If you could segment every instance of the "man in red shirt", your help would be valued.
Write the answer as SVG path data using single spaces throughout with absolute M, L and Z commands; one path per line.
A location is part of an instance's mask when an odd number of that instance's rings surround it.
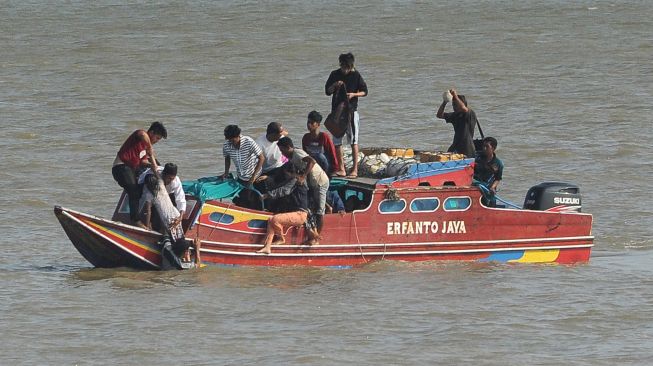
M 322 120 L 321 114 L 316 111 L 312 111 L 308 114 L 307 127 L 309 132 L 304 135 L 302 139 L 302 149 L 315 159 L 322 169 L 330 176 L 335 172 L 339 171 L 339 162 L 337 158 L 335 146 L 327 133 L 320 131 L 320 124 Z
M 112 174 L 117 183 L 124 188 L 128 196 L 130 213 L 130 217 L 133 224 L 142 227 L 146 227 L 140 220 L 138 214 L 139 201 L 142 191 L 142 189 L 137 180 L 138 174 L 142 169 L 149 167 L 156 172 L 158 168 L 152 145 L 163 139 L 167 138 L 167 131 L 161 122 L 155 121 L 147 131 L 140 129 L 133 132 L 122 145 L 113 163 Z

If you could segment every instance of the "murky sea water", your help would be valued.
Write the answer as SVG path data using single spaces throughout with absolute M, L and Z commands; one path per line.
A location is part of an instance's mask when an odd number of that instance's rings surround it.
M 653 84 L 653 3 L 616 1 L 552 2 L 465 1 L 430 3 L 403 1 L 344 3 L 321 2 L 75 2 L 7 1 L 0 3 L 0 182 L 0 231 L 4 239 L 0 259 L 0 358 L 2 364 L 105 365 L 317 364 L 648 365 L 653 357 L 653 200 L 650 193 Z M 528 187 L 547 180 L 569 181 L 581 185 L 584 212 L 594 213 L 595 248 L 589 264 L 570 266 L 445 263 L 375 263 L 352 269 L 270 268 L 209 268 L 199 272 L 165 273 L 94 269 L 77 253 L 51 212 L 54 204 L 109 217 L 120 192 L 109 171 L 116 151 L 129 133 L 159 119 L 169 128 L 169 139 L 155 145 L 160 160 L 178 162 L 182 179 L 222 173 L 222 130 L 226 124 L 238 123 L 248 135 L 259 136 L 269 121 L 281 121 L 298 140 L 304 132 L 306 114 L 314 108 L 326 114 L 331 104 L 322 87 L 340 52 L 354 52 L 357 66 L 371 90 L 360 102 L 362 146 L 394 145 L 437 150 L 448 147 L 454 131 L 434 116 L 442 91 L 453 86 L 467 96 L 486 133 L 499 139 L 498 154 L 506 165 L 500 196 L 521 205 Z

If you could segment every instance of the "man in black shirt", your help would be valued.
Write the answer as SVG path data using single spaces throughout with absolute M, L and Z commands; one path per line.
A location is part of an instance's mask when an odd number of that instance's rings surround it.
M 490 207 L 496 207 L 496 194 L 497 188 L 502 179 L 502 175 L 504 168 L 503 162 L 497 157 L 495 152 L 498 144 L 497 140 L 492 137 L 485 137 L 483 140 L 483 152 L 476 158 L 473 178 L 481 185 L 485 186 L 487 189 L 487 194 L 484 194 L 482 201 L 483 204 Z
M 325 91 L 326 95 L 333 95 L 332 100 L 332 109 L 336 107 L 336 92 L 341 86 L 345 86 L 350 107 L 354 112 L 352 123 L 347 130 L 346 135 L 348 140 L 352 147 L 353 167 L 348 177 L 354 178 L 358 175 L 358 161 L 359 119 L 359 115 L 357 110 L 358 98 L 367 96 L 368 92 L 367 86 L 362 76 L 354 67 L 354 55 L 350 53 L 339 55 L 339 60 L 340 68 L 332 71 L 329 76 L 325 84 Z M 333 141 L 336 148 L 336 152 L 337 158 L 340 162 L 340 170 L 335 172 L 334 175 L 339 176 L 346 176 L 344 160 L 342 152 L 342 138 L 338 138 L 334 136 Z
M 452 152 L 464 154 L 469 158 L 475 157 L 475 150 L 473 140 L 475 127 L 477 123 L 477 119 L 474 111 L 468 107 L 464 95 L 458 95 L 455 89 L 450 89 L 449 91 L 454 112 L 450 113 L 444 113 L 444 109 L 448 101 L 445 97 L 437 112 L 436 117 L 444 119 L 448 123 L 453 125 L 455 134 L 452 145 L 448 148 L 448 152 Z

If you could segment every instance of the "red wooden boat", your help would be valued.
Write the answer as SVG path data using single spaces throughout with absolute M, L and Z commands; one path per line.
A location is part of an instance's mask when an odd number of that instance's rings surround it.
M 202 263 L 209 264 L 276 266 L 352 266 L 380 260 L 422 261 L 441 260 L 545 263 L 575 263 L 588 261 L 594 239 L 591 232 L 592 215 L 580 212 L 580 195 L 577 187 L 566 183 L 546 183 L 533 187 L 526 196 L 525 208 L 490 208 L 481 204 L 482 190 L 472 184 L 473 158 L 459 161 L 416 163 L 403 175 L 384 179 L 359 178 L 354 180 L 342 180 L 332 186 L 350 206 L 345 214 L 329 214 L 324 217 L 323 239 L 315 246 L 302 245 L 307 236 L 303 227 L 288 229 L 285 245 L 274 246 L 271 255 L 256 253 L 262 246 L 270 213 L 238 207 L 229 200 L 210 199 L 203 202 L 193 195 L 187 195 L 188 208 L 183 223 L 187 239 L 198 237 L 202 240 Z M 129 267 L 141 269 L 158 269 L 161 262 L 159 249 L 161 234 L 128 225 L 128 205 L 123 193 L 112 219 L 108 220 L 57 206 L 54 211 L 71 241 L 83 256 L 96 267 Z

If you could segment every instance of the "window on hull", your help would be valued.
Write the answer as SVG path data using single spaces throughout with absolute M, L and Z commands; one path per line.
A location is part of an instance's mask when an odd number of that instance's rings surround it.
M 410 207 L 410 212 L 432 212 L 436 211 L 439 206 L 439 199 L 435 198 L 417 198 L 412 201 Z
M 399 200 L 384 200 L 380 202 L 378 208 L 380 213 L 389 214 L 396 213 L 400 213 L 404 211 L 406 207 L 406 202 L 403 198 Z
M 267 228 L 268 221 L 267 220 L 253 219 L 248 222 L 248 227 L 254 229 L 263 229 Z
M 227 225 L 232 223 L 234 220 L 234 216 L 218 212 L 214 212 L 209 215 L 209 219 L 211 222 L 223 224 Z
M 463 211 L 468 209 L 471 205 L 471 197 L 450 197 L 445 199 L 443 207 L 445 211 Z

